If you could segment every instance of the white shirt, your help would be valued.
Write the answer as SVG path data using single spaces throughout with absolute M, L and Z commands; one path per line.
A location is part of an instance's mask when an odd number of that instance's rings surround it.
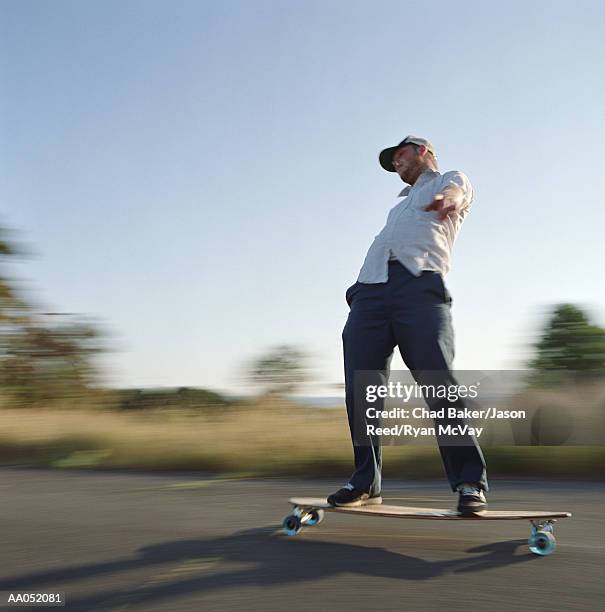
M 405 198 L 390 210 L 385 226 L 375 238 L 369 249 L 357 280 L 361 283 L 385 283 L 388 279 L 388 259 L 396 259 L 416 276 L 420 276 L 423 270 L 439 271 L 444 277 L 449 270 L 453 246 L 458 232 L 473 200 L 473 190 L 469 179 L 463 173 L 456 171 L 447 172 L 443 175 L 436 171 L 429 170 L 420 175 L 414 185 L 404 188 L 398 196 Z M 449 214 L 444 221 L 437 221 L 437 211 L 423 211 L 440 192 L 448 199 L 460 206 L 455 212 Z

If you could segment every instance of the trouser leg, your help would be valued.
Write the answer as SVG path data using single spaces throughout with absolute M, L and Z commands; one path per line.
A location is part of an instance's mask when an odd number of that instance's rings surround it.
M 355 470 L 349 481 L 352 486 L 371 495 L 378 495 L 381 490 L 381 446 L 379 437 L 365 434 L 368 421 L 365 414 L 364 401 L 359 384 L 356 392 L 356 371 L 374 371 L 375 384 L 385 384 L 380 372 L 388 371 L 389 364 L 395 342 L 384 299 L 385 286 L 381 284 L 372 285 L 357 283 L 347 293 L 347 300 L 351 308 L 342 336 L 343 342 L 345 378 L 346 407 L 354 454 Z M 373 402 L 372 406 L 381 409 L 380 402 Z M 371 381 L 366 377 L 364 381 L 366 384 Z
M 451 317 L 451 300 L 439 273 L 425 273 L 406 283 L 393 285 L 392 299 L 394 304 L 393 329 L 402 357 L 418 384 L 441 386 L 458 385 L 451 370 L 454 353 L 454 338 Z M 450 485 L 453 491 L 462 483 L 476 483 L 484 490 L 488 490 L 485 461 L 476 437 L 468 434 L 455 437 L 455 445 L 451 436 L 437 436 L 441 456 Z M 439 398 L 424 397 L 431 410 L 452 406 L 464 409 L 464 400 L 458 399 L 454 402 Z M 439 425 L 468 425 L 467 419 L 445 419 L 435 420 L 435 428 L 439 433 Z

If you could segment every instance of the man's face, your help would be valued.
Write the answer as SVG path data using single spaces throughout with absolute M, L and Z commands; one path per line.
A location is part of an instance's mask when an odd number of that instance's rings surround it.
M 398 149 L 393 156 L 393 165 L 396 171 L 402 180 L 409 183 L 412 176 L 416 175 L 418 169 L 422 162 L 422 157 L 418 152 L 415 146 L 411 144 L 407 144 Z

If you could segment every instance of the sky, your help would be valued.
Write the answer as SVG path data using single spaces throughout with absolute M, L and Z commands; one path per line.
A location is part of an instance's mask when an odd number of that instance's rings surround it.
M 103 359 L 108 383 L 131 386 L 200 386 L 236 395 L 247 390 L 243 374 L 248 363 L 276 345 L 292 344 L 308 352 L 313 381 L 304 392 L 323 395 L 343 380 L 341 334 L 348 312 L 343 293 L 355 281 L 368 248 L 403 186 L 399 178 L 378 166 L 378 152 L 412 134 L 429 138 L 437 149 L 441 171 L 460 170 L 470 176 L 476 199 L 459 235 L 446 284 L 453 298 L 457 369 L 512 369 L 523 367 L 554 303 L 569 302 L 585 307 L 596 323 L 605 326 L 603 173 L 599 171 L 605 128 L 604 40 L 605 6 L 602 2 L 369 2 L 230 0 L 222 2 L 169 0 L 0 1 L 0 225 L 12 228 L 34 255 L 14 270 L 25 292 L 46 311 L 80 313 L 98 322 L 114 350 Z M 404 368 L 398 357 L 391 367 Z

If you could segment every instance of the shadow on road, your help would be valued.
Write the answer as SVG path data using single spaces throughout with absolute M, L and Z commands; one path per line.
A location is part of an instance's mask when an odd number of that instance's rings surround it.
M 248 530 L 217 538 L 176 541 L 140 548 L 137 557 L 82 566 L 70 566 L 12 578 L 0 581 L 0 590 L 40 590 L 46 585 L 52 586 L 53 590 L 69 590 L 66 583 L 101 576 L 114 575 L 116 581 L 128 581 L 127 577 L 119 577 L 120 572 L 156 567 L 178 563 L 199 563 L 198 568 L 191 564 L 188 578 L 175 580 L 176 575 L 170 573 L 141 584 L 138 579 L 114 590 L 78 598 L 69 598 L 67 605 L 70 610 L 100 610 L 128 604 L 134 605 L 192 594 L 201 594 L 218 589 L 235 589 L 248 586 L 267 586 L 318 580 L 345 573 L 404 580 L 427 580 L 447 573 L 476 572 L 529 561 L 536 558 L 530 554 L 518 555 L 514 553 L 520 545 L 526 545 L 526 540 L 516 540 L 493 543 L 469 549 L 470 556 L 444 561 L 431 561 L 378 548 L 313 540 L 303 535 L 293 538 L 279 534 L 274 527 Z M 222 572 L 221 563 L 249 566 Z M 212 561 L 204 566 L 204 560 Z

